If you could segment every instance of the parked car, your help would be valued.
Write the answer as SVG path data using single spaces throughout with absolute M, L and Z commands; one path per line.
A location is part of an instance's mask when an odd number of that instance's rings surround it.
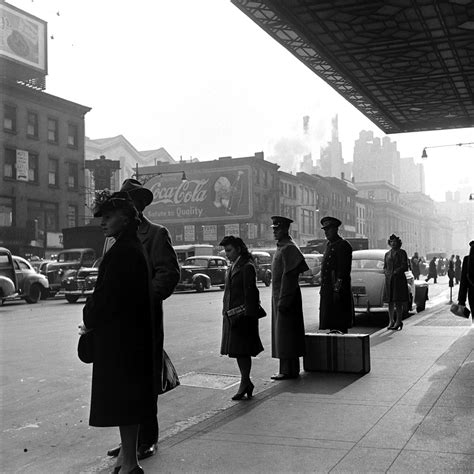
M 13 296 L 17 294 L 17 281 L 16 276 L 15 267 L 12 256 L 9 250 L 0 246 L 0 306 L 4 302 L 7 297 Z
M 323 255 L 316 253 L 312 253 L 310 254 L 303 254 L 306 262 L 309 268 L 310 269 L 299 275 L 299 283 L 307 283 L 311 286 L 321 285 L 321 266 Z
M 268 252 L 256 250 L 249 250 L 253 257 L 256 269 L 257 281 L 261 281 L 268 287 L 271 283 L 271 279 L 272 275 L 271 271 L 272 261 L 272 256 Z
M 356 312 L 368 312 L 387 311 L 388 305 L 383 302 L 383 298 L 385 282 L 385 277 L 383 269 L 384 265 L 384 257 L 387 250 L 383 249 L 364 250 L 354 251 L 352 255 L 352 268 L 351 272 L 352 288 Z M 424 310 L 428 296 L 428 286 L 426 282 L 416 281 L 410 269 L 409 271 L 405 272 L 408 287 L 409 297 L 408 311 L 415 309 L 419 312 Z
M 198 292 L 202 292 L 212 286 L 219 286 L 224 290 L 226 272 L 228 267 L 227 260 L 219 256 L 197 256 L 187 258 L 181 267 L 181 271 L 180 280 L 177 286 L 176 290 L 184 290 L 193 289 Z
M 82 267 L 91 268 L 96 259 L 95 251 L 91 248 L 77 248 L 73 249 L 69 249 L 58 252 L 57 261 L 48 264 L 47 271 L 47 276 L 50 288 L 50 293 L 55 293 L 63 289 L 62 282 L 67 277 L 66 273 L 69 271 L 76 271 Z
M 32 304 L 38 302 L 41 298 L 44 299 L 48 296 L 48 288 L 49 286 L 47 278 L 43 275 L 37 273 L 30 263 L 24 258 L 17 256 L 12 256 L 8 249 L 0 248 L 0 303 L 3 304 L 5 300 L 12 299 L 19 297 Z
M 53 260 L 42 260 L 39 265 L 38 270 L 37 268 L 38 273 L 40 273 L 46 276 L 47 276 L 47 273 L 48 267 L 51 263 L 55 263 L 55 261 Z
M 68 270 L 62 283 L 66 300 L 70 303 L 75 303 L 82 297 L 86 297 L 93 293 L 97 279 L 101 257 L 90 267 L 82 267 L 77 270 Z

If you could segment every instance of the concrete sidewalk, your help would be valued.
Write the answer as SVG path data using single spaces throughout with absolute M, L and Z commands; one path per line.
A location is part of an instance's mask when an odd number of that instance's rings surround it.
M 290 473 L 296 472 L 474 472 L 473 438 L 474 338 L 470 320 L 464 320 L 449 314 L 449 305 L 443 304 L 431 310 L 428 315 L 416 315 L 406 320 L 402 332 L 380 331 L 371 337 L 371 373 L 361 377 L 347 374 L 305 373 L 296 381 L 276 382 L 250 400 L 236 402 L 234 406 L 159 443 L 159 455 L 141 462 L 146 472 Z

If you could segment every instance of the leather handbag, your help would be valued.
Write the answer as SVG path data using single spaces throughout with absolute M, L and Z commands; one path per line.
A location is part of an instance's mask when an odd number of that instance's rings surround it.
M 165 350 L 163 350 L 162 373 L 162 381 L 161 386 L 158 392 L 159 395 L 163 394 L 175 388 L 180 385 L 179 378 L 177 372 L 168 355 Z
M 81 361 L 88 364 L 93 362 L 94 356 L 94 339 L 92 330 L 86 333 L 81 335 L 79 339 L 78 346 L 78 356 Z
M 233 327 L 237 324 L 244 318 L 249 316 L 246 315 L 246 307 L 244 304 L 228 310 L 227 314 L 231 327 Z M 267 315 L 266 311 L 259 305 L 257 312 L 254 317 L 261 319 Z

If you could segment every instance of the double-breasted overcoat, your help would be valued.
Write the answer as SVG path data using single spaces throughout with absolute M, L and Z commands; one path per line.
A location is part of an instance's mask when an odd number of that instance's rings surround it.
M 257 287 L 255 266 L 249 258 L 240 257 L 234 266 L 229 268 L 226 277 L 226 281 L 223 302 L 223 320 L 221 350 L 221 355 L 229 355 L 230 357 L 249 356 L 255 356 L 264 350 L 259 335 L 259 324 L 257 316 L 260 303 L 259 291 Z M 229 310 L 237 307 L 241 305 L 245 305 L 246 315 L 232 328 L 226 313 Z
M 151 222 L 142 215 L 137 235 L 145 250 L 151 278 L 152 299 L 153 307 L 154 355 L 153 354 L 154 365 L 156 372 L 155 376 L 157 381 L 161 381 L 163 376 L 163 355 L 164 334 L 163 325 L 163 301 L 172 294 L 180 278 L 180 271 L 176 254 L 172 246 L 171 239 L 168 230 L 163 226 Z
M 409 301 L 408 286 L 405 273 L 409 268 L 408 257 L 404 249 L 391 249 L 385 254 L 384 261 L 385 286 L 384 291 L 384 302 L 388 303 L 397 302 L 401 303 Z
M 305 335 L 301 291 L 298 282 L 299 274 L 309 269 L 300 250 L 290 237 L 277 243 L 277 249 L 274 255 L 272 266 L 272 358 L 291 359 L 305 355 Z
M 344 332 L 353 325 L 354 313 L 353 297 L 351 287 L 352 246 L 338 235 L 333 241 L 328 241 L 321 265 L 320 313 L 319 329 L 325 329 L 338 330 Z
M 83 310 L 83 318 L 86 328 L 93 330 L 94 354 L 92 377 L 92 392 L 89 424 L 93 426 L 114 426 L 139 424 L 156 413 L 156 405 L 154 397 L 154 371 L 152 353 L 154 343 L 153 339 L 149 272 L 142 245 L 134 232 L 123 232 L 113 246 L 104 256 L 100 265 L 96 285 Z

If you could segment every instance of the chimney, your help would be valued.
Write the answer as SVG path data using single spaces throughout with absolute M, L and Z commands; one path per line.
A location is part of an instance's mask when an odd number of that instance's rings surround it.
M 263 161 L 264 157 L 264 152 L 262 151 L 260 152 L 256 152 L 254 153 L 254 157 L 257 159 L 262 159 Z

